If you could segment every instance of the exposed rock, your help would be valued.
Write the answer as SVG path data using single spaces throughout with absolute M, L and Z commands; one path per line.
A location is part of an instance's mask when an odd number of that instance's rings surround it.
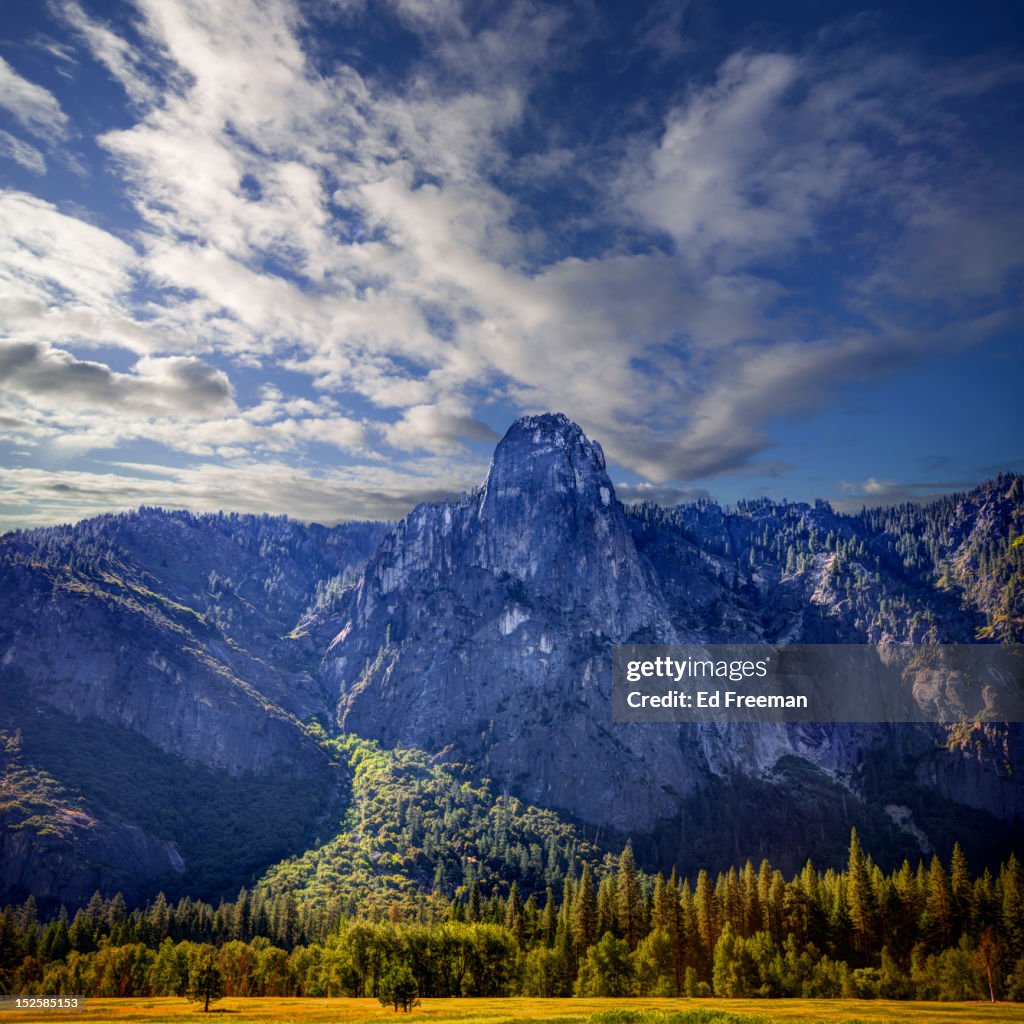
M 518 420 L 498 446 L 484 488 L 458 502 L 420 506 L 381 542 L 351 597 L 352 616 L 332 644 L 324 661 L 324 679 L 339 692 L 339 725 L 346 730 L 434 751 L 449 747 L 531 803 L 566 809 L 621 830 L 643 827 L 671 813 L 694 783 L 695 766 L 675 735 L 641 727 L 612 727 L 607 710 L 608 644 L 674 636 L 674 628 L 647 565 L 640 559 L 598 447 L 564 416 L 546 415 Z M 620 795 L 636 785 L 636 802 L 623 801 Z M 659 779 L 649 781 L 656 762 Z
M 80 796 L 89 825 L 47 810 L 31 828 L 6 821 L 4 891 L 74 899 L 86 889 L 141 891 L 184 859 L 184 885 L 198 855 L 225 872 L 203 883 L 220 892 L 269 859 L 297 851 L 333 801 L 340 780 L 312 721 L 471 763 L 500 789 L 598 826 L 603 835 L 633 833 L 651 860 L 714 867 L 748 856 L 842 855 L 852 820 L 890 839 L 893 856 L 916 849 L 918 828 L 939 851 L 962 835 L 1010 840 L 1024 824 L 1024 752 L 1020 728 L 964 726 L 950 735 L 928 726 L 802 725 L 614 725 L 610 713 L 610 644 L 627 641 L 841 643 L 1015 639 L 1023 627 L 1020 548 L 1010 542 L 1024 531 L 1024 477 L 1005 477 L 933 505 L 841 515 L 828 506 L 754 501 L 729 510 L 705 501 L 670 509 L 619 504 L 600 447 L 562 415 L 519 419 L 501 440 L 482 488 L 453 502 L 421 505 L 398 524 L 353 524 L 327 529 L 278 518 L 144 511 L 0 537 L 0 729 L 24 728 L 46 770 Z M 216 817 L 240 806 L 280 848 L 248 842 L 228 851 L 208 822 L 194 835 L 168 833 L 143 800 L 122 803 L 74 758 L 88 738 L 94 761 L 110 753 L 126 779 L 146 775 L 161 794 L 173 791 Z M 918 698 L 955 704 L 955 697 L 920 677 Z M 897 824 L 885 806 L 909 808 Z M 63 739 L 45 724 L 59 717 Z
M 710 502 L 667 511 L 651 506 L 623 509 L 608 478 L 601 449 L 562 415 L 519 419 L 500 442 L 482 488 L 458 502 L 422 505 L 385 537 L 335 619 L 341 626 L 321 665 L 326 687 L 337 692 L 339 727 L 395 744 L 454 752 L 522 798 L 561 809 L 583 820 L 632 832 L 649 832 L 677 819 L 711 778 L 770 778 L 780 760 L 795 756 L 822 770 L 855 799 L 870 763 L 882 762 L 947 798 L 1012 821 L 1024 815 L 1023 787 L 991 758 L 973 759 L 943 749 L 944 734 L 935 727 L 846 725 L 615 725 L 610 712 L 610 645 L 619 642 L 701 641 L 827 643 L 936 638 L 970 640 L 980 619 L 925 574 L 912 577 L 892 564 L 891 542 L 854 517 L 838 516 L 825 502 L 810 506 L 755 502 L 729 514 Z M 1008 761 L 1024 767 L 1015 747 Z M 961 544 L 969 528 L 950 535 Z

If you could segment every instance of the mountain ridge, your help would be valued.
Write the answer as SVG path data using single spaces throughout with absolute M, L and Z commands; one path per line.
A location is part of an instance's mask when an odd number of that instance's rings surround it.
M 46 716 L 61 721 L 69 750 L 103 737 L 133 752 L 136 736 L 157 752 L 146 757 L 188 780 L 180 797 L 188 808 L 219 779 L 236 800 L 253 785 L 255 816 L 282 814 L 285 783 L 304 796 L 288 809 L 288 851 L 261 846 L 234 880 L 205 869 L 204 896 L 228 891 L 254 871 L 330 832 L 346 776 L 317 731 L 348 732 L 469 764 L 503 792 L 635 842 L 650 865 L 713 866 L 747 855 L 774 854 L 777 861 L 845 850 L 852 805 L 860 828 L 899 855 L 910 841 L 947 849 L 963 829 L 993 833 L 999 842 L 974 857 L 999 856 L 1022 837 L 1021 731 L 968 728 L 951 737 L 915 728 L 890 731 L 841 726 L 674 730 L 612 726 L 606 705 L 608 643 L 619 640 L 964 641 L 1019 640 L 1024 549 L 1012 543 L 1024 530 L 1024 477 L 1003 477 L 929 505 L 839 514 L 825 503 L 742 502 L 734 510 L 701 501 L 670 508 L 618 503 L 600 446 L 562 415 L 517 420 L 499 444 L 483 486 L 453 501 L 422 505 L 396 524 L 352 523 L 330 528 L 271 517 L 142 510 L 0 537 L 0 730 L 23 730 L 24 758 L 74 793 L 81 768 L 58 744 Z M 97 827 L 133 825 L 125 809 L 150 822 L 142 831 L 166 856 L 132 883 L 136 897 L 152 891 L 161 866 L 187 885 L 195 865 L 232 847 L 210 821 L 175 837 L 130 801 L 116 811 L 112 790 L 95 780 L 81 798 Z M 49 834 L 25 846 L 31 829 L 6 810 L 4 837 L 19 836 L 7 884 L 54 899 L 95 868 Z M 64 866 L 41 882 L 11 881 L 32 857 Z M 835 810 L 831 824 L 809 805 Z
M 952 771 L 968 804 L 1013 820 L 1021 813 L 1021 790 L 1007 775 L 963 758 L 951 766 L 937 747 L 934 729 L 906 727 L 895 744 L 880 729 L 861 726 L 720 726 L 713 723 L 675 729 L 611 725 L 609 643 L 626 641 L 787 642 L 809 643 L 973 640 L 985 620 L 952 587 L 938 588 L 921 572 L 911 572 L 892 545 L 862 518 L 838 515 L 828 506 L 751 501 L 731 513 L 707 502 L 663 510 L 654 506 L 624 507 L 616 499 L 600 453 L 564 415 L 517 420 L 499 444 L 483 487 L 455 502 L 420 506 L 379 545 L 347 599 L 342 628 L 325 655 L 321 677 L 340 694 L 337 725 L 386 743 L 455 751 L 522 798 L 630 832 L 649 832 L 674 819 L 716 778 L 768 778 L 778 759 L 795 754 L 850 789 L 867 756 L 888 744 L 944 786 Z M 1020 485 L 1016 477 L 992 487 L 1008 486 L 1019 523 Z

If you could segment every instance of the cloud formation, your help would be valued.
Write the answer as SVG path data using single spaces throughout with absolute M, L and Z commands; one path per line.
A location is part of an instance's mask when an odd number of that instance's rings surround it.
M 487 443 L 511 414 L 558 409 L 599 438 L 612 461 L 640 478 L 635 494 L 705 494 L 708 479 L 764 465 L 780 422 L 820 415 L 844 391 L 1018 327 L 1024 210 L 1014 153 L 974 132 L 969 112 L 1020 80 L 1012 61 L 931 61 L 846 25 L 770 48 L 743 41 L 713 64 L 685 74 L 696 48 L 672 7 L 653 5 L 617 44 L 608 25 L 574 5 L 512 2 L 493 9 L 458 2 L 302 5 L 286 0 L 131 0 L 129 17 L 114 20 L 91 2 L 56 4 L 61 66 L 74 75 L 90 60 L 124 93 L 122 116 L 92 132 L 131 221 L 25 191 L 0 191 L 0 359 L 8 397 L 0 437 L 33 450 L 96 451 L 145 442 L 201 460 L 202 472 L 285 457 L 324 472 L 322 447 L 345 459 L 348 495 L 377 493 L 371 481 L 383 461 L 396 473 L 378 509 L 390 509 L 406 479 L 409 502 L 425 492 L 418 468 L 424 457 L 445 460 L 445 479 L 456 488 L 475 482 L 475 443 Z M 63 139 L 72 158 L 70 104 L 0 61 L 1 101 L 20 131 Z M 656 69 L 679 69 L 674 85 L 579 119 L 572 91 L 617 87 L 611 67 L 636 69 L 656 50 Z M 47 171 L 40 149 L 8 132 L 0 135 L 0 152 L 34 175 Z M 400 58 L 382 59 L 374 39 L 404 39 Z M 616 53 L 584 68 L 586 47 Z M 355 497 L 349 516 L 373 504 Z
M 66 133 L 68 119 L 55 96 L 46 89 L 19 75 L 6 60 L 0 57 L 0 107 L 10 112 L 21 126 L 37 137 L 61 137 Z

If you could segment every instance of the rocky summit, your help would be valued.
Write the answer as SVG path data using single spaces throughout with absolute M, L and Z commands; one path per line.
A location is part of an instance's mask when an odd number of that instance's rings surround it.
M 700 763 L 672 731 L 611 726 L 609 698 L 609 645 L 615 641 L 669 639 L 676 633 L 650 565 L 639 553 L 623 508 L 616 499 L 600 447 L 562 415 L 546 415 L 518 420 L 498 445 L 484 486 L 458 502 L 420 506 L 380 544 L 351 595 L 348 620 L 328 649 L 321 669 L 328 688 L 338 693 L 338 726 L 344 730 L 432 751 L 450 750 L 520 796 L 620 830 L 647 828 L 675 811 L 695 783 Z
M 622 642 L 720 641 L 809 643 L 923 639 L 970 640 L 985 627 L 982 609 L 964 603 L 970 572 L 960 585 L 935 580 L 942 567 L 964 569 L 974 522 L 998 519 L 1008 545 L 1012 520 L 1020 523 L 1021 481 L 1007 479 L 988 498 L 968 498 L 948 508 L 947 543 L 918 568 L 899 554 L 911 538 L 869 516 L 838 516 L 825 502 L 812 506 L 755 502 L 728 513 L 709 502 L 670 509 L 619 504 L 599 446 L 563 415 L 519 419 L 499 444 L 483 486 L 456 502 L 421 506 L 384 539 L 348 596 L 343 625 L 321 664 L 326 691 L 338 693 L 337 728 L 466 760 L 510 792 L 605 829 L 657 837 L 652 846 L 690 864 L 693 849 L 713 850 L 716 859 L 753 848 L 776 856 L 795 830 L 841 846 L 851 815 L 823 810 L 856 804 L 866 829 L 896 827 L 915 841 L 941 843 L 956 811 L 936 815 L 933 798 L 1012 823 L 1024 812 L 1019 776 L 1020 735 L 1009 729 L 971 749 L 929 726 L 799 725 L 616 725 L 610 719 L 610 644 Z M 942 833 L 922 840 L 911 810 L 892 811 L 909 802 Z M 917 523 L 913 556 L 929 531 Z M 906 508 L 898 514 L 912 520 L 921 513 Z
M 1005 642 L 1023 638 L 1024 478 L 1010 475 L 928 505 L 838 514 L 827 503 L 743 502 L 731 510 L 706 501 L 669 508 L 619 503 L 600 447 L 562 414 L 518 419 L 499 443 L 483 485 L 453 501 L 421 505 L 398 524 L 354 523 L 328 528 L 272 518 L 147 510 L 0 537 L 0 733 L 4 780 L 0 887 L 5 898 L 81 902 L 94 888 L 140 898 L 161 888 L 198 895 L 231 894 L 261 871 L 336 834 L 351 788 L 330 737 L 347 734 L 411 749 L 490 781 L 495 791 L 559 813 L 593 840 L 613 847 L 630 837 L 647 866 L 718 867 L 761 855 L 790 870 L 808 858 L 839 862 L 854 824 L 879 859 L 894 861 L 961 842 L 978 863 L 1001 856 L 1024 836 L 1024 750 L 1020 728 L 966 722 L 954 727 L 848 725 L 619 725 L 610 720 L 610 649 L 618 642 Z

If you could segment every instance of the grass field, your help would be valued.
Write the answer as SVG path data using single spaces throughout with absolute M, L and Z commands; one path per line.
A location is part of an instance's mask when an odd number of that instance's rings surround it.
M 346 1024 L 350 1022 L 420 1021 L 424 1024 L 512 1024 L 538 1020 L 547 1024 L 582 1024 L 591 1014 L 612 1010 L 664 1010 L 677 1016 L 670 1024 L 771 1024 L 791 1022 L 806 1024 L 867 1024 L 877 1022 L 909 1024 L 1024 1024 L 1024 1004 L 904 1002 L 841 1000 L 614 999 L 429 999 L 407 1016 L 381 1007 L 377 1001 L 369 999 L 257 998 L 226 998 L 211 1006 L 210 1015 L 203 1015 L 200 1006 L 179 998 L 146 998 L 142 999 L 88 999 L 85 1012 L 3 1010 L 2 1024 L 48 1019 L 56 1024 L 111 1021 L 115 1024 L 153 1024 L 164 1021 L 198 1024 L 287 1024 L 300 1021 L 315 1024 Z

